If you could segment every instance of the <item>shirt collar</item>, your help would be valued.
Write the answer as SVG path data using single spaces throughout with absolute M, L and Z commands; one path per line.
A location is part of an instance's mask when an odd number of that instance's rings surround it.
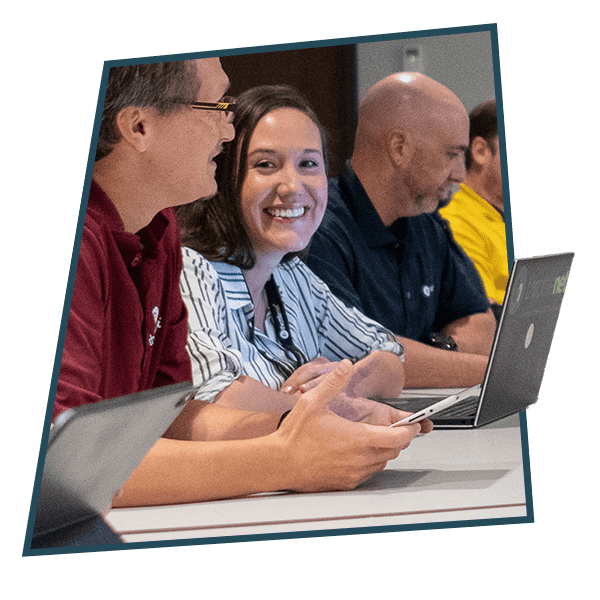
M 345 169 L 339 177 L 340 190 L 347 207 L 352 214 L 356 223 L 360 230 L 368 247 L 373 248 L 394 244 L 398 241 L 389 228 L 385 226 L 374 207 L 358 177 L 354 172 L 351 166 L 350 159 L 345 164 Z
M 116 242 L 124 256 L 138 252 L 142 248 L 145 255 L 150 258 L 154 256 L 169 224 L 168 213 L 174 209 L 166 209 L 158 213 L 148 225 L 135 234 L 125 232 L 123 222 L 114 204 L 96 181 L 92 180 L 87 210 L 88 213 L 93 214 L 110 229 Z
M 478 204 L 483 213 L 493 220 L 497 220 L 499 217 L 504 221 L 504 214 L 493 205 L 478 194 L 471 188 L 464 183 L 460 183 L 461 190 L 470 198 L 472 202 Z
M 231 308 L 235 310 L 245 307 L 252 304 L 252 299 L 245 280 L 242 271 L 239 267 L 225 263 L 211 261 L 210 263 L 219 276 L 226 297 Z
M 104 191 L 96 181 L 92 180 L 91 185 L 87 210 L 88 213 L 95 213 L 100 216 L 100 219 L 111 231 L 124 232 L 124 224 L 115 206 Z

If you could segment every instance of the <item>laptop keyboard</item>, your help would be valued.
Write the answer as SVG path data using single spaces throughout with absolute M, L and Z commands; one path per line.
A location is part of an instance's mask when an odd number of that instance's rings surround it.
M 462 419 L 475 417 L 479 401 L 479 395 L 469 397 L 455 405 L 441 411 L 431 417 L 434 421 L 438 419 L 460 418 Z

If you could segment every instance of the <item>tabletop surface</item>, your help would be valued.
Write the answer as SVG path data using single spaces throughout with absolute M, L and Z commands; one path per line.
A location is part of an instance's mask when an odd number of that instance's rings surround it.
M 527 516 L 520 429 L 518 414 L 484 428 L 469 430 L 435 430 L 426 436 L 418 436 L 398 458 L 389 462 L 386 468 L 353 491 L 304 494 L 282 493 L 261 494 L 243 498 L 172 506 L 114 509 L 107 516 L 108 523 L 127 542 L 136 542 L 324 530 L 519 517 Z

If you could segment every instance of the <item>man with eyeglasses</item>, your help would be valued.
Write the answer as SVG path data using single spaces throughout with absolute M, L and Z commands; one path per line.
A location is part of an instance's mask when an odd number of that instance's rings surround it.
M 190 379 L 189 361 L 185 347 L 187 320 L 178 285 L 181 265 L 178 234 L 173 207 L 216 193 L 214 157 L 220 152 L 223 143 L 233 138 L 234 131 L 230 121 L 216 112 L 194 110 L 190 105 L 195 102 L 219 101 L 228 86 L 228 80 L 217 59 L 112 68 L 109 77 L 69 319 L 53 416 L 66 408 Z
M 229 84 L 217 58 L 112 68 L 109 78 L 55 402 L 54 417 L 67 408 L 192 379 L 187 347 L 187 316 L 179 290 L 181 251 L 173 207 L 216 194 L 214 159 L 224 143 L 235 136 L 231 118 L 235 106 L 223 96 Z M 348 383 L 354 368 L 345 362 L 321 386 L 305 394 L 291 413 L 247 413 L 191 401 L 125 484 L 117 505 L 140 505 L 191 502 L 280 490 L 312 491 L 352 488 L 380 469 L 406 447 L 418 432 L 431 430 L 431 423 L 392 429 L 347 421 L 328 411 L 328 402 Z M 202 428 L 197 427 L 196 416 L 202 411 Z

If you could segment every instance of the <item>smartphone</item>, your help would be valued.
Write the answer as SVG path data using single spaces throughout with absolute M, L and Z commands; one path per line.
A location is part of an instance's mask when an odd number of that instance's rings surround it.
M 430 416 L 454 405 L 481 392 L 481 385 L 477 385 L 450 396 L 419 411 L 389 426 L 390 427 L 395 427 L 415 423 L 420 421 Z

